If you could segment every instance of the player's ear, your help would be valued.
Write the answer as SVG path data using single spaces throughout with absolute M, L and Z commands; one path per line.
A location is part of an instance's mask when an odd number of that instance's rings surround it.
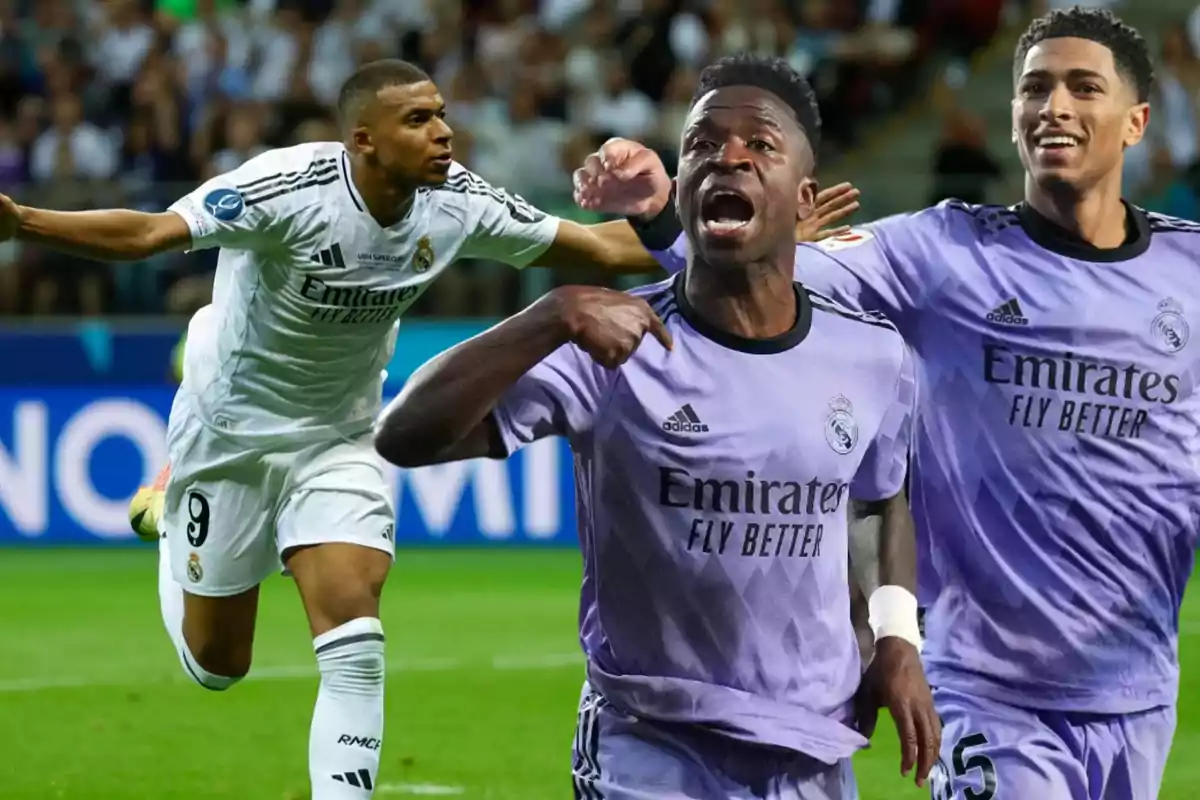
M 1139 143 L 1143 138 L 1149 123 L 1150 115 L 1150 108 L 1148 103 L 1140 103 L 1131 107 L 1127 115 L 1123 142 L 1126 147 L 1132 147 Z
M 808 177 L 801 180 L 798 188 L 797 201 L 797 218 L 799 222 L 807 219 L 812 216 L 815 211 L 816 201 L 816 196 L 818 189 L 818 185 L 815 179 Z
M 368 129 L 364 127 L 357 127 L 351 131 L 350 137 L 350 141 L 353 151 L 367 155 L 373 154 L 375 150 L 373 139 Z

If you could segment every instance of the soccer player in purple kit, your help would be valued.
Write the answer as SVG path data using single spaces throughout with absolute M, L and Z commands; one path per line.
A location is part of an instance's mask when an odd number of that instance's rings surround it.
M 918 403 L 914 428 L 912 502 L 918 530 L 920 600 L 928 606 L 924 659 L 945 729 L 934 798 L 1156 799 L 1173 735 L 1179 681 L 1177 616 L 1192 569 L 1200 501 L 1200 350 L 1189 339 L 1200 305 L 1200 226 L 1140 210 L 1121 199 L 1123 151 L 1142 139 L 1148 122 L 1153 69 L 1142 37 L 1107 11 L 1075 8 L 1038 18 L 1020 39 L 1014 65 L 1013 138 L 1027 171 L 1024 202 L 1010 209 L 949 202 L 913 215 L 891 218 L 798 253 L 797 275 L 808 285 L 858 307 L 881 311 L 898 327 L 915 353 Z M 636 226 L 651 249 L 668 244 L 678 226 L 662 210 L 670 184 L 651 153 L 630 143 L 614 142 L 577 177 L 582 204 L 645 215 Z M 683 241 L 659 259 L 679 269 Z
M 813 211 L 812 145 L 820 127 L 811 88 L 783 62 L 734 58 L 705 70 L 686 124 L 680 161 L 679 206 L 694 253 L 686 269 L 668 281 L 627 293 L 584 287 L 559 288 L 522 313 L 442 354 L 416 372 L 376 425 L 377 449 L 401 467 L 483 456 L 500 458 L 545 435 L 564 435 L 575 453 L 578 516 L 584 564 L 579 630 L 588 665 L 574 750 L 573 779 L 577 798 L 680 800 L 698 799 L 849 800 L 857 796 L 849 757 L 866 743 L 879 702 L 889 707 L 905 742 L 904 770 L 916 765 L 919 784 L 937 759 L 939 726 L 919 663 L 915 596 L 915 545 L 903 489 L 913 397 L 911 361 L 896 329 L 874 315 L 849 311 L 793 281 L 795 220 Z M 850 497 L 875 507 L 883 519 L 881 575 L 896 602 L 877 630 L 876 656 L 864 676 L 850 616 L 846 508 Z

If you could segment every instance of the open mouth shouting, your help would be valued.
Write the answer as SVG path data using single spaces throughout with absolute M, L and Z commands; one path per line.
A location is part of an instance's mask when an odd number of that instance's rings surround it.
M 718 187 L 710 190 L 702 197 L 700 209 L 700 227 L 705 234 L 715 238 L 735 238 L 749 227 L 755 216 L 755 208 L 753 202 L 739 190 L 728 187 Z

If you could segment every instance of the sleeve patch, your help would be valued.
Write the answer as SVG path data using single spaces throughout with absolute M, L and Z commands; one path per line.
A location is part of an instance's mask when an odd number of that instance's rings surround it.
M 204 209 L 210 216 L 222 222 L 229 223 L 236 221 L 242 216 L 245 210 L 245 202 L 240 192 L 229 188 L 218 188 L 208 193 L 204 198 L 203 203 Z
M 817 242 L 815 246 L 827 252 L 834 252 L 862 245 L 873 239 L 874 235 L 871 231 L 864 229 L 854 229 L 846 233 Z

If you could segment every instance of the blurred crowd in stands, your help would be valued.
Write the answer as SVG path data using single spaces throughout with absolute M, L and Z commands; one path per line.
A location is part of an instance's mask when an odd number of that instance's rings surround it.
M 1159 52 L 1156 93 L 1152 101 L 1152 123 L 1147 141 L 1127 155 L 1126 175 L 1130 194 L 1137 196 L 1141 203 L 1150 209 L 1200 222 L 1200 80 L 1200 5 L 1189 16 L 1167 25 L 1158 33 Z
M 819 94 L 826 128 L 820 156 L 827 164 L 858 144 L 866 131 L 924 92 L 934 58 L 963 62 L 994 35 L 1006 0 L 156 0 L 0 0 L 0 190 L 24 202 L 66 209 L 125 206 L 158 211 L 208 176 L 234 168 L 264 149 L 298 142 L 341 138 L 330 110 L 341 82 L 362 62 L 395 55 L 419 63 L 435 78 L 448 102 L 458 160 L 555 214 L 580 216 L 570 200 L 570 171 L 606 137 L 617 134 L 652 141 L 670 164 L 699 68 L 721 54 L 748 51 L 783 55 L 809 76 Z M 0 315 L 188 313 L 208 300 L 216 254 L 169 255 L 143 264 L 103 265 L 10 243 L 0 244 Z M 438 282 L 417 310 L 443 315 L 506 313 L 521 300 L 514 272 L 474 264 Z M 1192 109 L 1158 116 L 1182 132 L 1168 138 L 1172 164 L 1194 160 L 1194 46 L 1182 31 L 1166 54 L 1177 81 L 1164 86 L 1165 100 Z

